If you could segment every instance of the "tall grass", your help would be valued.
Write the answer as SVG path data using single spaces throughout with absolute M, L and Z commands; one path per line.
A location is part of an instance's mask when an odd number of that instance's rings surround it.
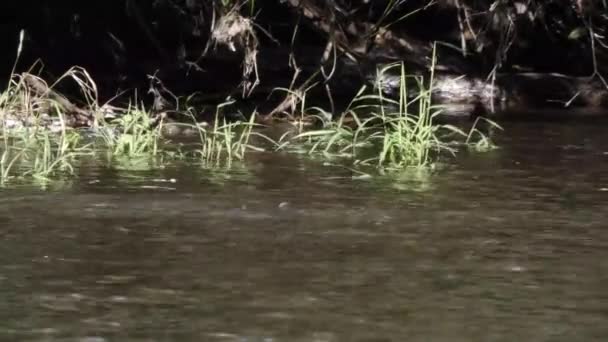
M 427 79 L 421 76 L 408 76 L 403 63 L 391 64 L 378 71 L 379 75 L 397 70 L 399 74 L 399 90 L 397 99 L 386 97 L 382 90 L 384 86 L 382 77 L 378 77 L 374 88 L 378 91 L 370 94 L 364 86 L 336 121 L 321 119 L 331 114 L 317 108 L 322 128 L 301 132 L 291 139 L 283 139 L 280 148 L 287 148 L 296 145 L 304 146 L 309 154 L 320 153 L 327 157 L 347 157 L 353 159 L 355 164 L 374 165 L 381 170 L 401 170 L 412 167 L 425 168 L 432 166 L 443 153 L 454 154 L 456 150 L 454 142 L 459 139 L 464 140 L 463 144 L 479 150 L 493 146 L 490 139 L 474 126 L 468 134 L 453 125 L 435 123 L 435 119 L 441 112 L 441 107 L 433 105 L 432 100 L 434 74 L 436 57 L 433 53 L 430 75 Z M 416 89 L 408 89 L 408 84 L 414 84 Z M 491 125 L 498 126 L 487 119 Z
M 437 110 L 431 104 L 431 85 L 427 89 L 422 78 L 418 78 L 418 96 L 408 101 L 405 69 L 401 63 L 384 68 L 381 72 L 388 72 L 394 68 L 399 68 L 401 73 L 401 85 L 399 99 L 385 98 L 381 90 L 376 94 L 366 93 L 366 87 L 362 88 L 337 121 L 323 121 L 323 128 L 302 132 L 289 141 L 282 143 L 281 148 L 298 141 L 307 147 L 308 153 L 321 153 L 329 157 L 343 156 L 353 158 L 357 164 L 374 164 L 380 168 L 400 169 L 408 167 L 424 167 L 429 165 L 431 151 L 450 150 L 447 144 L 443 144 L 438 132 L 446 127 L 434 125 L 433 120 Z M 417 107 L 417 113 L 413 114 L 409 112 L 412 107 Z M 318 117 L 325 117 L 326 113 Z
M 51 176 L 55 175 L 60 172 L 65 172 L 71 175 L 74 171 L 72 160 L 76 155 L 75 146 L 78 136 L 74 135 L 67 136 L 64 131 L 59 137 L 47 131 L 42 131 L 35 135 L 27 138 L 29 145 L 22 156 L 22 162 L 29 162 L 25 165 L 24 175 L 30 175 L 38 179 L 49 180 Z M 77 149 L 82 150 L 82 148 Z
M 4 187 L 11 179 L 30 177 L 40 180 L 45 180 L 52 176 L 61 172 L 73 172 L 71 161 L 72 157 L 85 150 L 87 146 L 80 146 L 80 136 L 67 128 L 65 118 L 58 103 L 49 97 L 45 97 L 35 92 L 26 85 L 25 78 L 33 75 L 28 73 L 20 74 L 15 73 L 17 63 L 22 51 L 24 34 L 21 30 L 16 60 L 11 70 L 11 75 L 6 88 L 0 95 L 0 123 L 1 127 L 0 185 Z M 53 124 L 59 122 L 59 127 L 55 127 L 56 133 L 52 132 L 48 126 Z M 50 113 L 56 113 L 56 120 L 51 120 Z
M 40 180 L 48 180 L 52 177 L 61 173 L 72 174 L 74 170 L 72 163 L 75 157 L 88 152 L 88 145 L 80 144 L 80 134 L 64 129 L 59 134 L 38 128 L 32 128 L 9 132 L 3 130 L 2 143 L 2 156 L 0 160 L 0 185 L 5 185 L 14 178 L 25 178 L 30 177 Z
M 13 173 L 13 167 L 21 157 L 21 153 L 15 153 L 11 147 L 6 140 L 3 141 L 2 154 L 0 158 L 0 186 L 5 186 L 9 181 L 15 177 Z
M 103 143 L 103 147 L 108 149 L 114 156 L 138 157 L 145 156 L 156 156 L 159 151 L 159 140 L 161 139 L 162 119 L 157 126 L 156 121 L 152 116 L 151 113 L 143 108 L 143 106 L 129 106 L 125 114 L 111 123 L 103 125 L 98 131 L 98 135 L 101 139 Z
M 248 121 L 227 122 L 225 118 L 220 115 L 220 110 L 231 103 L 225 103 L 219 105 L 216 109 L 215 118 L 211 126 L 200 125 L 195 121 L 193 127 L 199 140 L 194 152 L 199 162 L 205 167 L 230 167 L 234 161 L 239 161 L 244 159 L 247 152 L 251 150 L 258 151 L 264 151 L 262 147 L 250 144 L 250 138 L 254 135 L 261 137 L 268 141 L 272 141 L 271 139 L 253 130 L 255 126 L 255 113 L 253 113 Z M 195 120 L 194 116 L 189 112 L 193 120 Z
M 432 97 L 435 59 L 433 55 L 430 77 L 426 83 L 423 77 L 414 77 L 417 95 L 410 100 L 406 71 L 402 63 L 386 67 L 382 72 L 389 72 L 391 68 L 398 68 L 400 73 L 399 97 L 395 107 L 385 105 L 388 100 L 383 97 L 383 93 L 378 89 L 377 99 L 380 103 L 379 112 L 373 112 L 370 120 L 377 120 L 382 128 L 369 135 L 368 139 L 379 142 L 380 151 L 374 159 L 379 167 L 395 169 L 401 169 L 412 166 L 417 167 L 428 167 L 432 162 L 429 155 L 434 152 L 439 153 L 443 151 L 453 152 L 449 145 L 443 142 L 441 138 L 442 131 L 461 132 L 450 125 L 435 125 L 434 118 L 440 113 L 440 109 L 432 105 Z

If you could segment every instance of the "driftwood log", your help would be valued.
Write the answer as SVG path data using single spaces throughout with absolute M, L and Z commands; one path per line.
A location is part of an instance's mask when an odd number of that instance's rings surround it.
M 38 78 L 28 73 L 22 73 L 22 79 L 30 90 L 37 96 L 41 98 L 50 100 L 66 117 L 68 125 L 73 127 L 84 126 L 90 126 L 93 121 L 93 116 L 91 112 L 79 107 L 73 103 L 66 97 L 48 86 Z
M 454 75 L 440 74 L 435 77 L 433 84 L 433 103 L 444 105 L 448 113 L 469 115 L 469 113 L 479 114 L 505 114 L 532 109 L 537 110 L 562 110 L 585 109 L 588 114 L 597 115 L 602 113 L 602 109 L 608 109 L 608 92 L 601 80 L 584 77 L 571 77 L 559 74 L 527 73 L 516 73 L 512 74 L 498 74 L 494 80 L 469 77 L 465 75 Z M 400 83 L 400 75 L 382 75 L 380 80 L 383 92 L 393 97 L 398 96 Z M 411 92 L 410 97 L 416 96 L 418 92 Z M 408 89 L 415 89 L 415 85 L 411 84 Z
M 451 49 L 442 49 L 438 51 L 438 61 L 436 65 L 433 98 L 435 103 L 446 105 L 448 111 L 458 115 L 479 114 L 502 114 L 531 109 L 539 110 L 584 109 L 582 113 L 598 115 L 608 108 L 608 89 L 600 76 L 592 77 L 571 76 L 557 73 L 497 73 L 495 69 L 485 71 L 478 65 L 479 61 L 456 53 Z M 387 63 L 403 61 L 408 73 L 428 76 L 433 52 L 432 44 L 412 37 L 402 30 L 393 30 L 389 27 L 378 27 L 373 23 L 356 20 L 357 16 L 341 12 L 334 2 L 307 0 L 286 0 L 287 5 L 302 18 L 303 23 L 327 38 L 327 47 L 319 57 L 321 66 L 326 70 L 337 66 L 338 72 L 329 75 L 335 79 L 346 79 L 357 85 L 353 80 L 365 81 L 378 80 L 377 70 Z M 385 93 L 396 95 L 399 84 L 399 75 L 380 75 Z M 325 78 L 325 83 L 336 85 L 343 90 L 349 84 Z

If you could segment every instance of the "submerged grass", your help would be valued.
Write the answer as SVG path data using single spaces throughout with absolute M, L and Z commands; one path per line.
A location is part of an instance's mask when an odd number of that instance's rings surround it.
M 123 168 L 132 168 L 139 169 L 149 167 L 156 162 L 161 166 L 177 159 L 198 163 L 205 168 L 229 168 L 234 161 L 243 160 L 248 152 L 252 150 L 259 151 L 263 148 L 250 145 L 249 140 L 252 135 L 262 135 L 253 131 L 255 126 L 253 114 L 248 122 L 228 122 L 220 113 L 220 109 L 227 104 L 217 106 L 215 119 L 211 125 L 197 122 L 192 109 L 187 110 L 185 114 L 191 118 L 192 123 L 179 123 L 173 122 L 169 124 L 184 130 L 189 130 L 197 139 L 193 142 L 189 140 L 188 146 L 183 150 L 176 144 L 172 144 L 162 135 L 164 123 L 164 118 L 155 118 L 142 107 L 130 107 L 124 115 L 110 124 L 105 125 L 100 131 L 102 147 L 107 150 L 109 157 L 117 162 Z

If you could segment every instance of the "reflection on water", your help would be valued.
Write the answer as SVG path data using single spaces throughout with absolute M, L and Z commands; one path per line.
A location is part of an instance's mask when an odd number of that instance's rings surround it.
M 94 168 L 81 170 L 81 177 L 62 190 L 48 191 L 20 188 L 4 191 L 0 201 L 1 234 L 0 265 L 0 340 L 49 341 L 494 341 L 605 341 L 608 337 L 608 232 L 605 228 L 608 215 L 608 145 L 602 125 L 510 124 L 498 142 L 502 149 L 485 154 L 461 154 L 449 167 L 432 176 L 406 180 L 387 177 L 353 181 L 350 171 L 288 156 L 258 155 L 246 167 L 227 174 L 177 167 L 149 173 L 121 172 Z

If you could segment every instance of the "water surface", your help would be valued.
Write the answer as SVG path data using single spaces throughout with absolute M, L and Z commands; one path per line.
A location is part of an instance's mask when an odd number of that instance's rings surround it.
M 429 177 L 380 177 L 353 181 L 351 171 L 290 155 L 258 155 L 251 158 L 246 168 L 210 173 L 186 166 L 152 172 L 124 172 L 84 167 L 75 181 L 47 191 L 26 187 L 3 190 L 0 199 L 0 296 L 0 339 L 20 341 L 512 341 L 607 341 L 608 335 L 608 272 L 608 144 L 603 123 L 505 123 L 505 132 L 496 139 L 501 149 L 485 154 L 461 153 L 446 168 Z

